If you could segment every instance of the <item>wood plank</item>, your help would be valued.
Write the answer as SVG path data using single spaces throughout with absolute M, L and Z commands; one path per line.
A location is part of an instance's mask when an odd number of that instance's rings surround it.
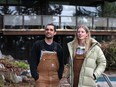
M 3 35 L 44 35 L 44 29 L 4 29 L 6 30 L 2 30 Z M 116 35 L 116 30 L 91 30 L 91 34 L 94 35 Z M 74 35 L 76 31 L 75 29 L 57 29 L 57 35 Z

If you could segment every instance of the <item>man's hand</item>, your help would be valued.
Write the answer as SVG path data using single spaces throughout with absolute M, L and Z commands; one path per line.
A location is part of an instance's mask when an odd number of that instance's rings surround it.
M 70 87 L 70 85 L 67 79 L 67 77 L 66 79 L 65 77 L 61 79 L 60 82 L 60 87 Z

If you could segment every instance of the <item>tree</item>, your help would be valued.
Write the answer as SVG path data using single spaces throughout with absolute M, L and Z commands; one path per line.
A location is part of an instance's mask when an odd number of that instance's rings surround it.
M 49 5 L 48 12 L 50 15 L 60 15 L 63 9 L 63 6 L 61 5 L 55 4 L 53 5 Z
M 105 2 L 104 5 L 103 10 L 104 8 L 103 13 L 103 17 L 116 17 L 116 2 Z

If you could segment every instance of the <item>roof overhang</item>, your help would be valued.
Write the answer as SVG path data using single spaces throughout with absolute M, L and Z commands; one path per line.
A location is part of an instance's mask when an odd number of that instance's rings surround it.
M 56 2 L 61 3 L 66 4 L 64 3 L 71 5 L 84 6 L 97 6 L 103 4 L 105 1 L 110 2 L 116 2 L 116 0 L 21 0 L 22 3 L 18 5 L 31 6 L 34 6 L 36 3 L 36 5 L 40 4 L 40 6 L 43 2 L 45 4 L 51 2 L 55 2 L 58 3 Z M 17 5 L 18 4 L 11 4 L 13 5 Z M 7 5 L 11 5 L 9 4 L 7 3 Z
M 116 0 L 55 0 L 55 2 L 64 2 L 65 4 L 65 2 L 70 4 L 71 5 L 85 6 L 95 6 L 103 4 L 105 1 L 110 2 L 115 2 Z M 48 1 L 54 2 L 54 0 L 50 0 Z

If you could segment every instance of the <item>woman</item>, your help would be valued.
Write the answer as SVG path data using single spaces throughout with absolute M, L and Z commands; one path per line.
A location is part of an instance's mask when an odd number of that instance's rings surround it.
M 70 73 L 70 83 L 72 87 L 96 87 L 96 85 L 95 81 L 104 71 L 106 67 L 106 59 L 104 55 L 102 49 L 101 51 L 100 45 L 95 39 L 91 38 L 90 29 L 89 31 L 88 27 L 82 25 L 78 27 L 76 32 L 74 40 L 68 43 L 68 48 L 70 57 L 69 61 Z

